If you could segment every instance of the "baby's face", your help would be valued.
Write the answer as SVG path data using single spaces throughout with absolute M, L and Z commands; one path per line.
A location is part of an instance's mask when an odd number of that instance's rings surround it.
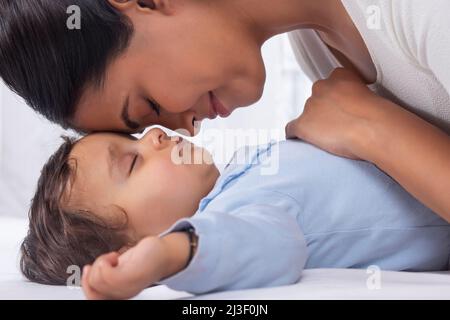
M 131 136 L 111 133 L 100 133 L 89 135 L 78 142 L 72 151 L 71 158 L 76 160 L 77 166 L 69 203 L 82 209 L 91 211 L 110 221 L 122 208 L 126 213 L 128 220 L 127 230 L 134 239 L 138 240 L 146 236 L 159 234 L 181 218 L 192 216 L 198 208 L 199 201 L 210 192 L 220 174 L 205 150 L 188 143 L 180 138 L 170 138 L 161 129 L 152 129 L 140 141 Z M 203 157 L 206 161 L 200 164 L 180 164 L 180 155 L 185 159 Z

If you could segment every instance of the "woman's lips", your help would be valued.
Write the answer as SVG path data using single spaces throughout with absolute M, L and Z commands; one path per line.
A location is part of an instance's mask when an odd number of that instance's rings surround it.
M 209 93 L 211 108 L 214 114 L 213 119 L 218 115 L 223 118 L 224 118 L 228 117 L 231 113 L 220 101 L 214 94 L 214 93 L 210 91 Z

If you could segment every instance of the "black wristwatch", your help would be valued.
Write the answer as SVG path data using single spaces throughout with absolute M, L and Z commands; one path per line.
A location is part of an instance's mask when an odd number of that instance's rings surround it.
M 190 263 L 193 257 L 195 252 L 198 245 L 198 239 L 196 234 L 195 233 L 195 229 L 191 227 L 191 228 L 186 229 L 185 232 L 187 232 L 190 242 L 190 251 L 188 260 L 186 266 L 187 267 Z

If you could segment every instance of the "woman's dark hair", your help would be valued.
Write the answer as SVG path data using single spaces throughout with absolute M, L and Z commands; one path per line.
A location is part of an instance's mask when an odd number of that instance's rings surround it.
M 31 107 L 51 121 L 57 123 L 65 128 L 70 127 L 70 120 L 85 87 L 90 84 L 100 84 L 104 77 L 107 66 L 116 57 L 125 51 L 128 46 L 133 33 L 132 25 L 125 15 L 114 9 L 107 0 L 0 0 L 0 76 L 11 89 L 24 98 Z M 80 10 L 81 24 L 79 29 L 68 29 L 67 22 L 71 16 L 67 8 L 76 5 Z
M 114 223 L 107 221 L 86 210 L 76 209 L 71 206 L 67 205 L 71 190 L 70 186 L 75 182 L 76 160 L 70 158 L 70 153 L 76 143 L 73 139 L 65 138 L 65 142 L 48 161 L 43 168 L 38 183 L 37 190 L 33 198 L 29 214 L 29 231 L 21 246 L 21 257 L 20 264 L 21 272 L 30 280 L 41 284 L 60 285 L 65 285 L 70 274 L 67 273 L 70 266 L 76 266 L 81 269 L 84 265 L 93 263 L 97 257 L 105 253 L 116 251 L 125 246 L 129 246 L 133 243 L 125 233 L 124 223 Z

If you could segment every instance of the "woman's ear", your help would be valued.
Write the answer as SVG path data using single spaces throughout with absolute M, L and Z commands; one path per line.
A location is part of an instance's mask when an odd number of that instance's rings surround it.
M 123 11 L 134 7 L 141 11 L 158 11 L 162 13 L 167 15 L 171 15 L 174 11 L 172 0 L 108 0 L 111 5 L 118 10 Z
M 136 5 L 136 1 L 134 0 L 108 0 L 108 1 L 112 7 L 113 6 L 116 9 L 120 11 L 123 11 L 132 7 Z
M 140 8 L 144 10 L 149 9 L 158 11 L 166 15 L 170 15 L 174 13 L 174 9 L 173 0 L 137 0 L 137 2 Z

